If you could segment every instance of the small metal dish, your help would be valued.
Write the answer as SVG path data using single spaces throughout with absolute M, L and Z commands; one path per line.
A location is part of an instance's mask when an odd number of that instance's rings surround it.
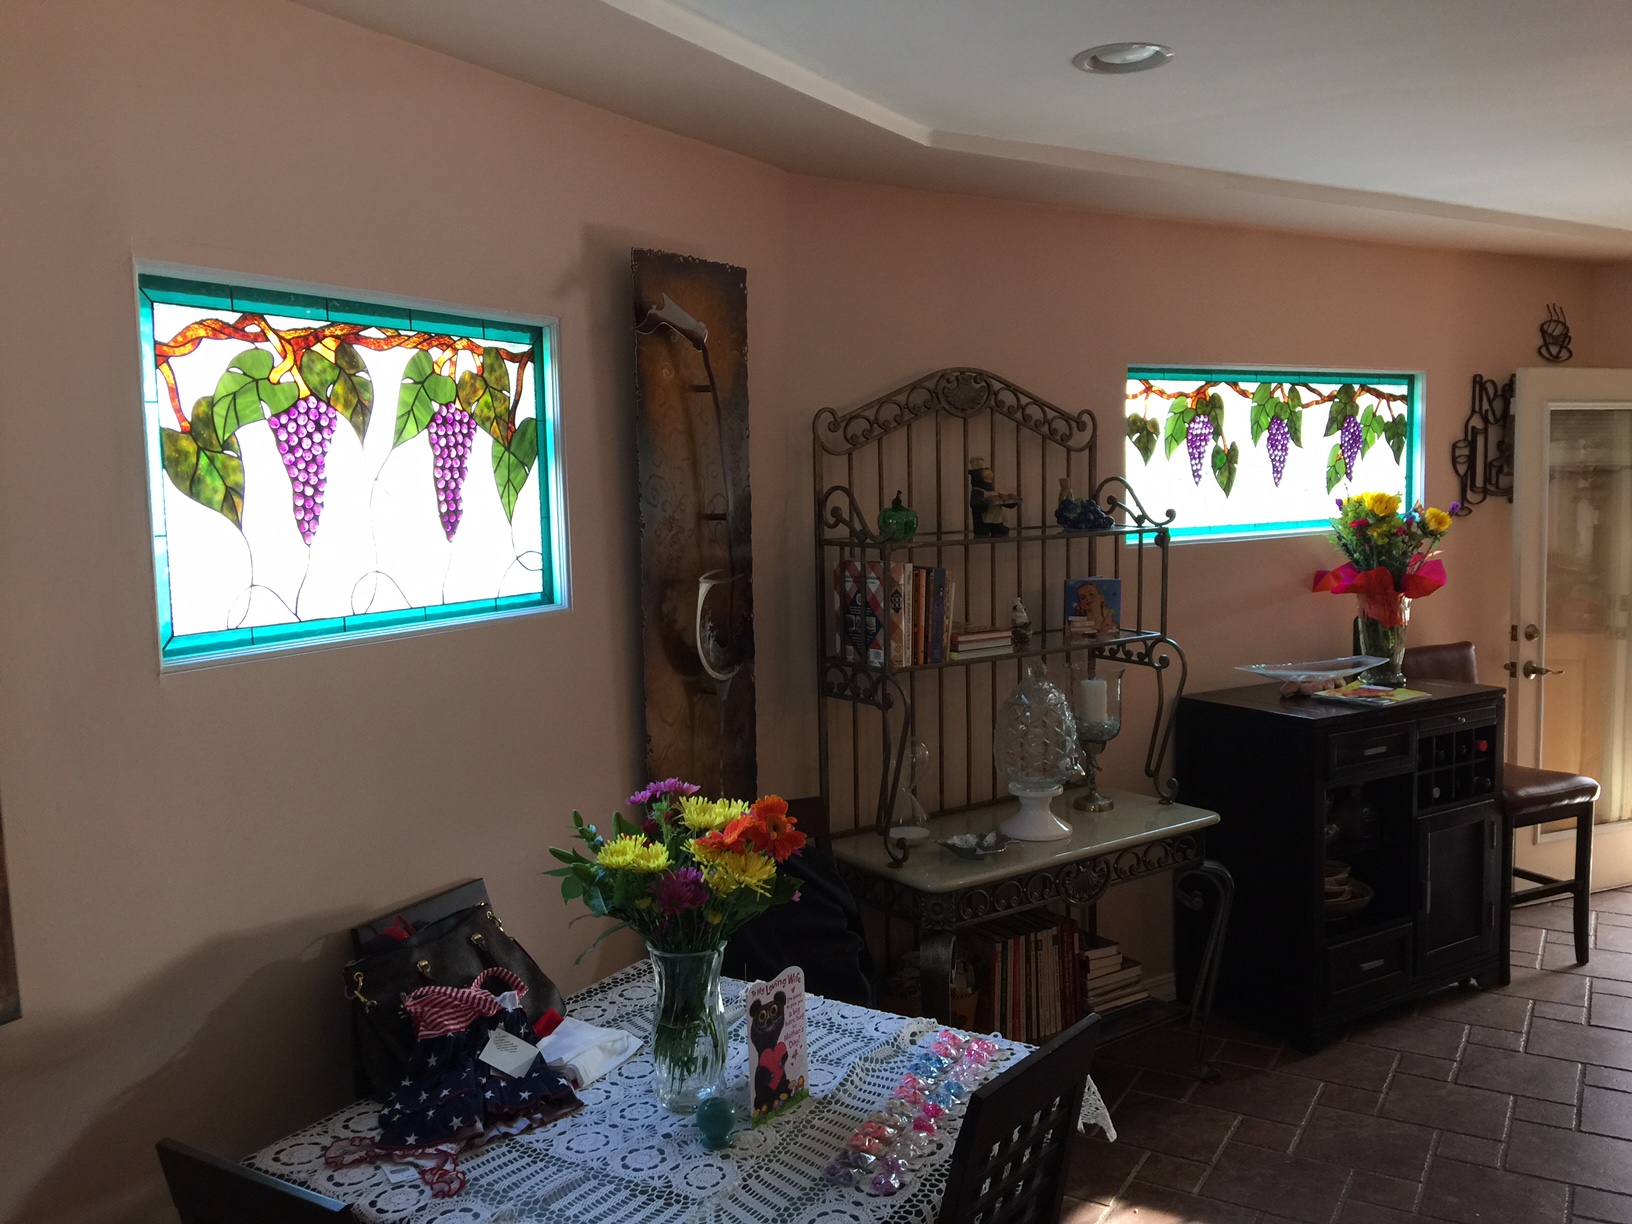
M 938 844 L 958 857 L 968 860 L 979 860 L 992 857 L 1006 848 L 1012 839 L 999 831 L 994 830 L 980 835 L 969 833 L 960 834 L 938 840 Z

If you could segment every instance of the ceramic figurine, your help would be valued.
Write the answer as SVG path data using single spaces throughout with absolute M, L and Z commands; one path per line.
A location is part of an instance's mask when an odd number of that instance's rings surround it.
M 1003 517 L 1003 509 L 1019 507 L 1020 499 L 1015 495 L 996 491 L 994 473 L 983 458 L 973 457 L 969 461 L 970 496 L 969 501 L 974 535 L 995 537 L 1006 536 L 1010 530 Z
M 890 506 L 879 513 L 878 520 L 880 538 L 892 543 L 903 544 L 910 542 L 915 534 L 918 523 L 918 516 L 916 511 L 904 505 L 902 499 L 902 493 L 898 489 Z
M 1056 523 L 1068 530 L 1103 530 L 1115 526 L 1114 518 L 1092 498 L 1079 499 L 1075 497 L 1067 477 L 1060 477 L 1060 496 L 1055 513 Z
M 1018 650 L 1029 647 L 1031 639 L 1031 619 L 1021 599 L 1017 596 L 1013 603 L 1010 616 L 1011 626 L 1011 637 L 1014 645 Z

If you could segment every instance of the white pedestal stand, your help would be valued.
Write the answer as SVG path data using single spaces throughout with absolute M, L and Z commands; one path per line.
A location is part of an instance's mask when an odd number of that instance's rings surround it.
M 1059 784 L 1043 789 L 1027 788 L 1011 783 L 1008 790 L 1019 800 L 1020 810 L 1001 825 L 999 830 L 1010 838 L 1027 841 L 1051 841 L 1069 838 L 1073 832 L 1072 827 L 1053 813 L 1051 806 L 1052 799 L 1062 793 L 1063 788 Z

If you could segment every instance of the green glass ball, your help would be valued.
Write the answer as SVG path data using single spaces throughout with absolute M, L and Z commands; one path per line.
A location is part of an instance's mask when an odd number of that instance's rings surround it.
M 731 1100 L 721 1096 L 713 1096 L 700 1101 L 695 1114 L 696 1122 L 704 1143 L 709 1148 L 715 1150 L 728 1146 L 736 1121 L 736 1110 Z

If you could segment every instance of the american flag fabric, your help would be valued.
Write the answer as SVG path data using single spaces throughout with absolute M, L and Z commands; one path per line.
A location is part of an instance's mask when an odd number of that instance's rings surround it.
M 575 1112 L 583 1106 L 569 1086 L 540 1056 L 521 1077 L 508 1077 L 479 1058 L 493 1031 L 500 1028 L 530 1044 L 537 1042 L 519 1003 L 527 988 L 512 972 L 494 967 L 477 976 L 469 987 L 423 987 L 405 996 L 403 1004 L 415 1022 L 417 1038 L 405 1076 L 380 1113 L 378 1138 L 332 1144 L 325 1157 L 333 1168 L 365 1161 L 395 1160 L 414 1165 L 436 1198 L 455 1195 L 464 1187 L 465 1175 L 457 1169 L 456 1154 L 465 1146 L 497 1131 L 513 1133 Z M 495 995 L 489 983 L 508 987 Z

